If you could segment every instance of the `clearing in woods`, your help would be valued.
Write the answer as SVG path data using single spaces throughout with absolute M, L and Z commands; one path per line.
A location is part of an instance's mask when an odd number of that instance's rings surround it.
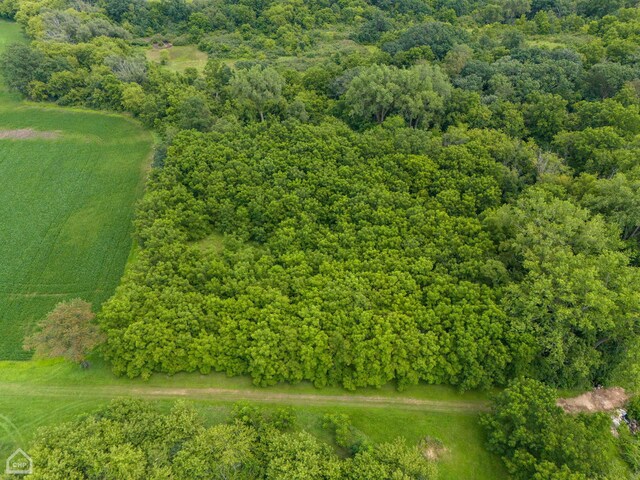
M 152 142 L 152 136 L 135 122 L 122 116 L 22 102 L 0 86 L 0 251 L 0 359 L 26 359 L 30 355 L 21 348 L 24 336 L 30 332 L 36 322 L 61 301 L 79 297 L 93 303 L 95 308 L 112 294 L 121 276 L 132 246 L 132 215 L 134 203 L 142 191 L 145 167 L 148 163 Z M 0 21 L 0 52 L 10 43 L 22 40 L 18 24 Z

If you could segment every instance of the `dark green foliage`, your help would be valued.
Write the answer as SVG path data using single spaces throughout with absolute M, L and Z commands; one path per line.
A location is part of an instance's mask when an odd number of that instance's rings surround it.
M 638 328 L 636 320 L 640 304 L 634 292 L 638 284 L 638 273 L 628 265 L 629 257 L 619 251 L 619 233 L 612 226 L 562 197 L 542 188 L 531 188 L 519 198 L 516 205 L 503 207 L 488 217 L 506 264 L 520 281 L 507 286 L 503 300 L 505 310 L 514 323 L 513 331 L 518 333 L 514 339 L 514 366 L 517 372 L 537 377 L 555 385 L 587 385 L 609 366 L 616 353 L 631 344 Z
M 614 12 L 619 8 L 632 4 L 626 0 L 578 0 L 577 4 L 579 13 L 589 17 L 603 17 L 606 15 Z
M 26 95 L 28 92 L 29 83 L 35 80 L 46 80 L 47 72 L 42 71 L 42 67 L 45 61 L 45 57 L 41 52 L 23 44 L 14 44 L 8 46 L 0 56 L 0 67 L 2 71 L 2 75 L 8 86 Z
M 600 63 L 593 66 L 587 73 L 586 79 L 587 87 L 587 95 L 591 98 L 608 98 L 612 97 L 618 92 L 625 82 L 638 77 L 638 71 L 632 67 L 610 62 Z
M 613 438 L 610 432 L 610 420 L 606 414 L 579 415 L 575 416 L 566 414 L 556 405 L 556 395 L 554 390 L 537 381 L 524 379 L 515 381 L 494 399 L 491 413 L 483 416 L 482 421 L 488 436 L 488 448 L 502 457 L 514 479 L 562 479 L 581 480 L 607 478 L 613 467 L 615 452 Z
M 433 21 L 412 27 L 402 33 L 396 41 L 386 43 L 383 47 L 385 51 L 394 54 L 416 47 L 423 46 L 429 46 L 435 55 L 437 59 L 443 59 L 447 53 L 452 49 L 455 44 L 461 43 L 465 43 L 466 35 L 464 31 L 449 24 L 441 22 Z
M 122 21 L 126 14 L 133 7 L 135 2 L 131 0 L 105 0 L 101 2 L 106 13 L 110 18 L 117 22 Z
M 392 22 L 385 14 L 378 10 L 376 10 L 369 20 L 362 24 L 355 36 L 358 41 L 364 43 L 372 43 L 378 41 L 384 32 L 389 31 L 392 27 Z

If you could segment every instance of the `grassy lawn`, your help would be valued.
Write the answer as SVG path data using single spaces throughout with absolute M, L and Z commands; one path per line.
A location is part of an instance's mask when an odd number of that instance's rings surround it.
M 142 191 L 145 166 L 150 154 L 152 137 L 136 123 L 121 116 L 21 102 L 6 92 L 0 95 L 0 218 L 4 219 L 0 225 L 0 308 L 0 359 L 25 359 L 29 355 L 21 349 L 22 339 L 32 330 L 34 323 L 45 315 L 59 301 L 80 297 L 93 303 L 96 308 L 112 294 L 121 276 L 132 244 L 131 235 L 133 205 Z M 20 39 L 20 32 L 16 24 L 0 22 L 0 47 Z
M 413 445 L 426 435 L 442 440 L 448 450 L 439 463 L 439 480 L 498 480 L 507 478 L 499 459 L 482 449 L 482 434 L 475 415 L 407 411 L 388 409 L 370 409 L 347 406 L 326 407 L 304 406 L 293 406 L 299 425 L 325 440 L 330 440 L 322 428 L 322 419 L 325 413 L 344 413 L 349 415 L 354 425 L 367 434 L 375 441 L 386 441 L 402 435 Z M 0 458 L 4 458 L 19 446 L 29 445 L 37 427 L 51 425 L 70 420 L 81 414 L 91 412 L 106 403 L 107 399 L 81 396 L 77 397 L 32 396 L 26 405 L 11 397 L 2 396 L 0 400 L 0 449 Z M 228 419 L 232 402 L 212 400 L 191 401 L 210 424 Z M 168 409 L 173 400 L 164 399 L 155 401 Z
M 249 400 L 268 408 L 287 404 L 293 408 L 298 418 L 298 424 L 324 439 L 329 439 L 321 427 L 323 414 L 333 412 L 348 414 L 355 425 L 376 441 L 386 441 L 402 435 L 411 443 L 417 443 L 423 436 L 431 436 L 443 441 L 448 450 L 440 463 L 440 478 L 446 480 L 461 479 L 496 480 L 506 478 L 499 460 L 483 449 L 482 433 L 477 424 L 478 411 L 456 411 L 454 407 L 458 403 L 484 405 L 487 395 L 480 392 L 459 393 L 450 387 L 419 385 L 400 393 L 390 385 L 379 389 L 363 389 L 351 394 L 339 388 L 316 389 L 309 384 L 283 385 L 267 388 L 254 387 L 247 377 L 227 377 L 221 374 L 202 375 L 198 374 L 154 375 L 148 381 L 118 378 L 112 375 L 106 365 L 96 360 L 90 370 L 81 370 L 78 366 L 62 361 L 0 362 L 0 450 L 0 458 L 20 445 L 28 445 L 37 427 L 54 424 L 93 410 L 117 396 L 141 396 L 168 408 L 175 398 L 188 398 L 208 421 L 212 422 L 226 419 L 233 404 L 251 394 L 256 395 Z M 348 403 L 334 398 L 321 399 L 333 395 L 348 396 L 426 399 L 451 403 L 451 409 L 440 410 L 440 407 L 403 405 L 368 405 L 363 402 Z M 194 390 L 207 388 L 229 389 L 231 395 L 203 391 L 201 395 L 193 395 Z M 300 399 L 279 400 L 274 398 L 280 393 L 291 395 L 302 395 Z M 173 395 L 158 394 L 161 388 L 175 389 Z M 312 400 L 303 396 L 313 394 Z
M 168 48 L 164 48 L 160 49 L 153 47 L 146 51 L 146 55 L 148 60 L 156 63 L 160 63 L 163 57 L 167 60 L 166 68 L 175 71 L 183 71 L 187 68 L 192 67 L 202 70 L 206 64 L 208 59 L 207 53 L 200 51 L 196 46 L 190 45 L 185 46 L 175 46 Z

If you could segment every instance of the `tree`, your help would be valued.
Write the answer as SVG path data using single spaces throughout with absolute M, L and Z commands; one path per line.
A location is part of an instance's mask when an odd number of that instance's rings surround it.
M 466 43 L 468 36 L 464 30 L 446 23 L 435 21 L 431 21 L 411 27 L 401 34 L 397 40 L 383 44 L 383 49 L 391 54 L 396 54 L 402 51 L 408 50 L 414 47 L 425 46 L 429 46 L 438 60 L 442 60 L 451 49 L 457 44 L 462 43 Z
M 614 127 L 605 126 L 594 128 L 588 127 L 581 131 L 562 132 L 555 136 L 553 143 L 554 150 L 565 158 L 567 164 L 579 172 L 587 172 L 600 174 L 604 176 L 610 176 L 625 166 L 625 156 L 619 154 L 626 143 Z
M 588 72 L 586 78 L 587 89 L 586 94 L 592 98 L 606 98 L 613 97 L 622 87 L 624 83 L 633 79 L 637 76 L 636 70 L 630 66 L 609 62 L 595 64 Z
M 217 60 L 210 58 L 207 62 L 204 69 L 204 76 L 206 83 L 208 93 L 218 100 L 223 90 L 229 83 L 233 77 L 233 73 L 227 65 Z
M 91 304 L 80 299 L 74 299 L 68 302 L 61 302 L 38 324 L 40 330 L 25 339 L 24 346 L 25 350 L 31 350 L 35 352 L 35 356 L 52 358 L 57 357 L 63 357 L 74 362 L 83 362 L 90 351 L 104 340 L 98 326 L 91 323 L 95 316 L 91 309 Z
M 100 5 L 104 8 L 106 13 L 109 17 L 117 22 L 120 22 L 125 14 L 133 7 L 133 0 L 101 0 Z
M 585 480 L 595 478 L 611 478 L 606 476 L 614 462 L 612 456 L 612 437 L 609 432 L 610 420 L 606 414 L 597 414 L 589 416 L 572 416 L 564 413 L 556 404 L 556 394 L 554 390 L 538 381 L 529 379 L 519 379 L 514 381 L 502 392 L 493 399 L 491 413 L 481 416 L 481 423 L 487 432 L 489 449 L 501 456 L 513 478 L 517 480 L 543 479 Z
M 582 204 L 604 215 L 614 223 L 618 224 L 622 231 L 622 237 L 626 240 L 637 238 L 640 234 L 640 173 L 637 169 L 627 174 L 619 173 L 611 178 L 598 180 L 593 183 L 593 187 L 582 197 Z
M 350 116 L 366 121 L 373 117 L 378 123 L 382 123 L 389 114 L 396 113 L 402 115 L 411 127 L 416 127 L 424 120 L 431 121 L 438 114 L 444 112 L 444 99 L 450 95 L 451 86 L 445 74 L 439 68 L 428 65 L 417 65 L 408 69 L 400 69 L 396 67 L 384 65 L 373 65 L 363 71 L 352 80 L 343 98 L 349 109 Z
M 10 87 L 18 91 L 24 95 L 28 95 L 28 87 L 30 82 L 36 80 L 43 80 L 41 73 L 45 57 L 39 50 L 34 49 L 27 45 L 19 44 L 13 44 L 8 46 L 0 56 L 0 67 L 2 71 L 4 79 Z
M 624 0 L 578 0 L 577 4 L 579 13 L 589 17 L 601 17 L 614 12 L 625 5 L 626 1 Z
M 611 369 L 618 361 L 618 353 L 628 347 L 639 326 L 637 320 L 640 309 L 640 300 L 633 292 L 639 287 L 637 271 L 629 266 L 629 258 L 622 250 L 618 230 L 601 218 L 541 187 L 532 187 L 512 206 L 503 206 L 493 215 L 487 216 L 496 237 L 501 239 L 498 248 L 515 281 L 507 286 L 503 300 L 504 309 L 512 320 L 514 367 L 516 372 L 543 379 L 553 385 L 578 386 L 605 381 Z
M 353 461 L 349 478 L 353 480 L 385 479 L 422 480 L 429 480 L 437 477 L 437 471 L 433 463 L 426 461 L 424 454 L 418 447 L 408 447 L 403 439 L 398 438 L 391 442 L 377 445 L 373 448 L 365 450 L 356 455 Z
M 410 127 L 416 127 L 422 122 L 428 123 L 444 112 L 444 100 L 450 95 L 451 87 L 447 77 L 439 68 L 428 65 L 418 65 L 410 69 L 399 71 L 400 94 L 397 100 L 397 107 L 399 112 L 407 121 Z
M 206 131 L 211 126 L 212 118 L 211 112 L 206 102 L 202 95 L 190 96 L 183 100 L 176 108 L 176 120 L 177 124 L 180 129 L 194 129 L 202 131 Z
M 498 3 L 502 8 L 505 18 L 512 21 L 530 12 L 531 8 L 531 0 L 502 0 Z
M 376 9 L 368 20 L 361 25 L 360 26 L 354 36 L 360 43 L 373 43 L 379 40 L 383 33 L 391 29 L 392 23 L 385 13 L 380 10 Z
M 260 121 L 264 121 L 266 113 L 283 101 L 282 90 L 285 84 L 284 80 L 276 70 L 270 67 L 264 68 L 258 65 L 247 69 L 237 70 L 231 81 L 231 87 L 233 94 L 237 96 L 241 104 L 245 105 L 250 110 L 258 114 Z
M 362 119 L 366 121 L 373 117 L 378 123 L 382 123 L 393 108 L 395 101 L 401 93 L 401 87 L 398 81 L 397 68 L 385 65 L 373 65 L 365 70 L 353 79 L 344 95 L 344 101 L 349 107 L 349 112 L 351 116 Z
M 532 0 L 531 5 L 531 14 L 535 14 L 541 11 L 547 11 L 552 12 L 559 17 L 563 17 L 575 10 L 574 6 L 574 2 L 571 0 Z
M 199 479 L 249 479 L 261 477 L 261 467 L 255 454 L 257 438 L 255 429 L 240 424 L 230 425 L 220 424 L 205 430 L 202 430 L 185 444 L 173 459 L 174 469 L 180 474 L 180 478 Z
M 554 94 L 542 93 L 536 92 L 531 95 L 525 105 L 525 123 L 532 136 L 539 141 L 546 142 L 550 142 L 555 134 L 563 129 L 568 119 L 567 106 L 567 101 L 558 95 Z
M 417 446 L 410 447 L 401 439 L 378 445 L 345 459 L 338 456 L 330 445 L 303 430 L 288 432 L 278 428 L 277 420 L 266 420 L 257 426 L 237 421 L 231 424 L 218 423 L 207 428 L 194 408 L 183 402 L 175 402 L 169 412 L 163 412 L 152 404 L 133 399 L 117 399 L 90 415 L 83 415 L 71 421 L 39 430 L 30 452 L 37 467 L 33 479 L 91 479 L 106 478 L 136 480 L 159 479 L 186 480 L 371 480 L 430 480 L 436 477 L 437 470 L 433 462 L 426 460 Z

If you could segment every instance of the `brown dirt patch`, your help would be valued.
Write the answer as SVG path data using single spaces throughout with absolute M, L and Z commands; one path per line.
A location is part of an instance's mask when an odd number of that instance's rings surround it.
M 618 387 L 608 388 L 596 389 L 573 398 L 564 398 L 558 399 L 557 403 L 566 413 L 595 412 L 612 411 L 622 407 L 627 401 L 629 397 L 623 388 Z
M 53 139 L 59 137 L 61 133 L 54 131 L 37 131 L 33 129 L 29 128 L 27 129 L 4 130 L 0 129 L 0 139 L 14 139 L 18 140 L 31 139 Z

